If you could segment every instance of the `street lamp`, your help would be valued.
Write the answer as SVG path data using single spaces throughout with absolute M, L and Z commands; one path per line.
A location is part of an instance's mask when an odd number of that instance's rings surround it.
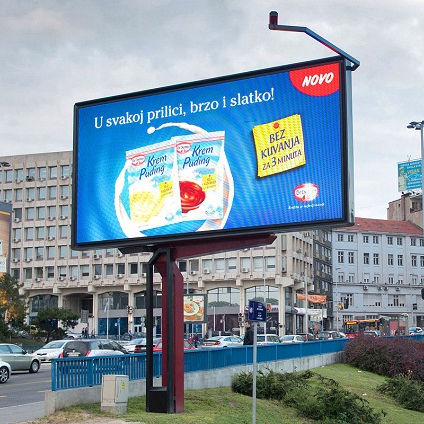
M 423 223 L 422 228 L 424 232 L 424 133 L 423 135 L 424 127 L 424 120 L 420 122 L 413 121 L 411 122 L 407 125 L 407 128 L 412 129 L 414 129 L 420 131 L 421 137 L 421 170 L 422 176 L 421 174 L 422 184 L 422 203 L 423 219 Z

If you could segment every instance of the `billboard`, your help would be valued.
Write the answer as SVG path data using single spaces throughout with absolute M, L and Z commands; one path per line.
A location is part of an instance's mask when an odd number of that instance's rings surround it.
M 11 238 L 11 225 L 12 207 L 10 203 L 0 202 L 0 276 L 5 273 L 9 273 L 10 260 Z
M 174 240 L 284 231 L 319 225 L 348 225 L 353 216 L 351 201 L 352 183 L 349 154 L 348 117 L 350 113 L 350 88 L 344 58 L 335 57 L 191 83 L 108 98 L 76 103 L 74 111 L 74 147 L 72 241 L 74 248 L 153 245 Z
M 417 189 L 421 189 L 422 185 L 422 170 L 421 159 L 417 159 L 415 160 L 398 163 L 398 190 L 399 192 L 412 190 Z
M 202 294 L 198 294 L 194 295 L 184 295 L 183 315 L 185 323 L 200 323 L 207 322 L 206 310 L 207 300 L 206 295 Z

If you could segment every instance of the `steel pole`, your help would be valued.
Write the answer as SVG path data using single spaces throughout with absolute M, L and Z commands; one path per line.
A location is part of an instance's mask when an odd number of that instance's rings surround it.
M 253 323 L 254 334 L 253 335 L 253 367 L 252 400 L 252 424 L 256 424 L 256 394 L 257 372 L 257 323 L 255 320 Z
M 423 133 L 424 129 L 424 121 L 422 121 L 419 126 L 420 130 L 421 140 L 421 162 L 422 182 L 422 213 L 423 225 L 422 229 L 424 233 L 424 137 Z

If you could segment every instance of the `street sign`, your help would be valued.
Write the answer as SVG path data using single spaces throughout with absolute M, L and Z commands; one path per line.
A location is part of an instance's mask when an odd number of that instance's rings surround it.
M 250 300 L 249 303 L 248 321 L 257 321 L 266 322 L 267 317 L 266 306 L 263 302 L 261 302 Z

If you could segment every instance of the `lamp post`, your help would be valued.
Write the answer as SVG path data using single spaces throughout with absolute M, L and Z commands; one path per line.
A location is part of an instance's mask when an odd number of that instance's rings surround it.
M 422 204 L 423 218 L 422 216 L 423 222 L 422 228 L 424 232 L 424 132 L 423 134 L 424 128 L 424 119 L 420 122 L 414 121 L 410 122 L 407 126 L 407 128 L 412 129 L 414 129 L 420 131 L 421 137 L 421 170 L 422 176 L 421 174 L 422 188 Z

